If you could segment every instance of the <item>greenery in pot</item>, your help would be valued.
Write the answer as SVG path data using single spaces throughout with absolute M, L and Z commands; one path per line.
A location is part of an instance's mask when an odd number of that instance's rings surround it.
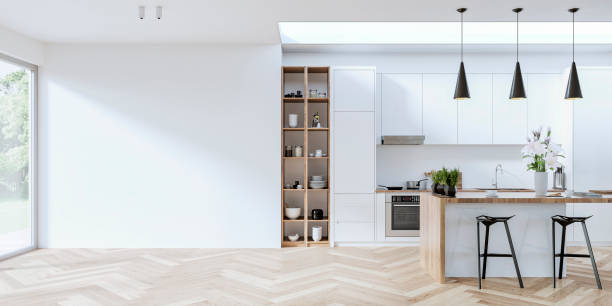
M 459 175 L 459 171 L 456 167 L 448 172 L 446 183 L 444 187 L 445 194 L 448 196 L 453 197 L 456 195 L 456 185 L 458 181 Z
M 439 194 L 444 195 L 444 186 L 446 182 L 448 175 L 448 171 L 444 166 L 442 169 L 435 172 L 437 183 L 435 190 L 432 189 L 434 192 Z
M 432 192 L 433 194 L 437 193 L 437 187 L 440 183 L 438 171 L 432 170 L 431 173 L 431 178 L 432 182 L 431 186 Z

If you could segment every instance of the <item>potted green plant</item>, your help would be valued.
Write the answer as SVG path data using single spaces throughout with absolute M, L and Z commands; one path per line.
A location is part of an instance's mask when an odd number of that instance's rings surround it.
M 432 181 L 433 179 L 434 183 L 432 186 L 432 192 L 437 194 L 444 195 L 444 185 L 446 181 L 446 178 L 448 174 L 446 168 L 441 168 L 443 169 L 435 171 L 432 177 Z
M 448 172 L 446 183 L 444 186 L 444 190 L 445 194 L 446 195 L 450 197 L 455 197 L 456 193 L 456 185 L 458 181 L 459 173 L 459 171 L 456 167 Z
M 432 194 L 436 194 L 437 186 L 439 183 L 437 175 L 435 170 L 433 170 L 430 172 L 432 184 L 431 185 Z

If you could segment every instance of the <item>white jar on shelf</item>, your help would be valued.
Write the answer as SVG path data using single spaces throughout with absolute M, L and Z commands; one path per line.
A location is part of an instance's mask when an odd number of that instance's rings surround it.
M 313 241 L 317 242 L 321 240 L 322 238 L 322 227 L 320 226 L 313 226 L 312 229 L 312 237 Z
M 298 125 L 298 114 L 289 114 L 289 120 L 288 124 L 290 128 L 296 128 Z
M 302 157 L 303 155 L 303 147 L 300 145 L 296 145 L 294 148 L 293 155 L 294 153 L 294 157 Z

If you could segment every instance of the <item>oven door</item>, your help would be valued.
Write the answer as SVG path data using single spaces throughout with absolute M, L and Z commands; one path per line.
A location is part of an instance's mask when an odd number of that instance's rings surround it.
M 420 229 L 420 207 L 419 203 L 400 203 L 386 202 L 386 237 L 418 237 Z

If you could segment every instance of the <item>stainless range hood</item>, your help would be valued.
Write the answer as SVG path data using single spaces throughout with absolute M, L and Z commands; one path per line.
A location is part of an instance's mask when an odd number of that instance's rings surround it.
M 405 136 L 382 136 L 382 144 L 385 145 L 420 145 L 424 144 L 425 135 L 407 135 Z

